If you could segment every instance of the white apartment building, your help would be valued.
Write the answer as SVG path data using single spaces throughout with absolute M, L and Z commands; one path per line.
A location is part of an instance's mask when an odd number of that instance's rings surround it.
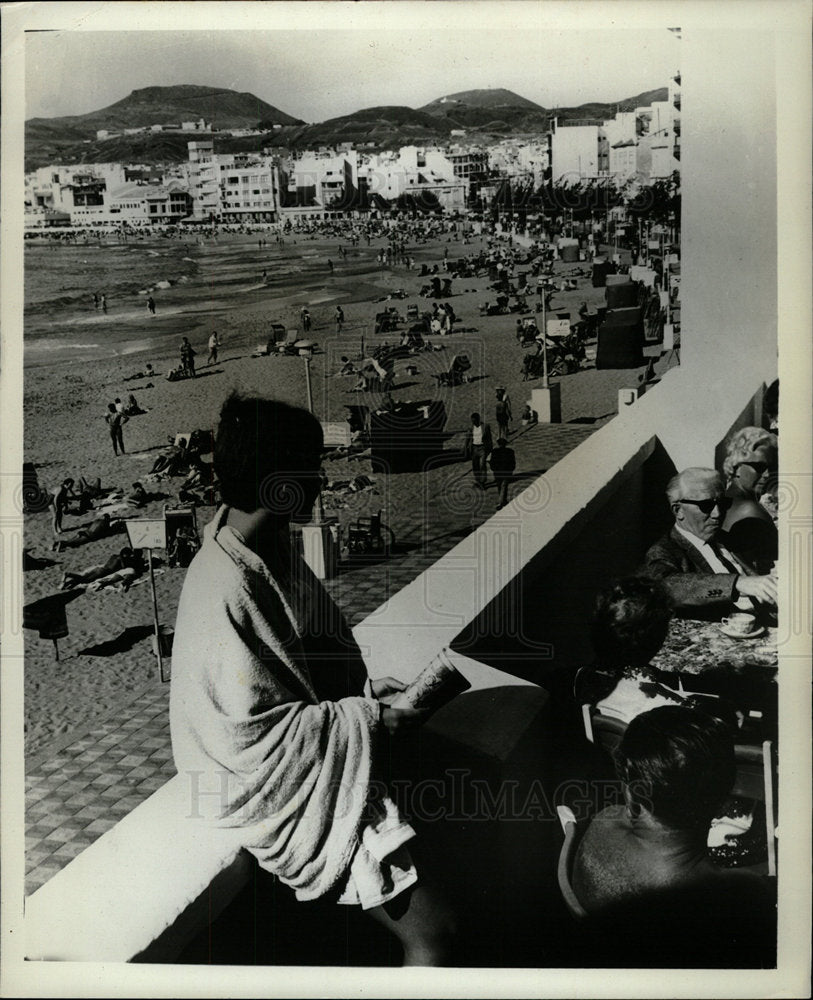
M 219 177 L 220 203 L 220 217 L 225 221 L 275 221 L 278 204 L 275 170 L 271 158 L 240 154 L 231 156 L 221 155 L 216 156 Z
M 64 166 L 58 165 L 40 168 L 25 177 L 25 225 L 30 226 L 43 225 L 64 215 L 71 225 L 107 225 L 125 222 L 132 224 L 147 224 L 151 222 L 175 222 L 189 214 L 191 203 L 186 184 L 176 179 L 162 186 L 154 168 L 147 166 L 127 166 L 115 163 Z
M 254 153 L 214 154 L 212 140 L 198 140 L 188 143 L 189 157 L 187 171 L 190 193 L 193 199 L 193 217 L 200 222 L 215 219 L 231 222 L 240 221 L 273 221 L 276 217 L 278 202 L 274 165 L 271 157 Z
M 601 172 L 599 166 L 599 136 L 601 126 L 592 124 L 586 125 L 569 125 L 563 124 L 556 127 L 551 137 L 551 151 L 552 179 L 554 183 L 561 183 L 599 176 Z
M 188 143 L 189 171 L 189 190 L 193 200 L 193 214 L 197 220 L 208 220 L 218 218 L 220 211 L 220 198 L 219 173 L 214 157 L 212 139 L 192 141 Z
M 344 210 L 352 205 L 358 185 L 358 156 L 353 150 L 338 152 L 329 151 L 307 152 L 285 162 L 282 167 L 288 204 L 293 203 L 296 207 L 326 210 Z
M 389 201 L 393 201 L 406 194 L 418 198 L 424 193 L 434 195 L 444 211 L 461 211 L 465 209 L 467 182 L 455 176 L 454 165 L 441 150 L 434 148 L 429 149 L 413 146 L 406 146 L 393 153 L 383 153 L 366 158 L 364 164 L 359 166 L 359 178 L 365 177 L 368 190 L 371 194 L 377 194 Z

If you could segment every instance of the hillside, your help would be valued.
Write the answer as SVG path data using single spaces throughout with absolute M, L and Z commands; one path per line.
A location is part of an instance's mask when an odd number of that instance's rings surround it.
M 150 153 L 161 154 L 165 147 L 169 154 L 168 159 L 186 158 L 186 137 L 159 136 L 153 142 L 141 137 L 130 137 L 101 144 L 96 144 L 96 132 L 101 129 L 116 130 L 202 119 L 212 123 L 216 130 L 256 127 L 260 121 L 287 126 L 302 125 L 301 121 L 249 93 L 240 93 L 226 89 L 192 85 L 142 88 L 106 108 L 82 115 L 49 119 L 33 118 L 25 123 L 26 170 L 55 161 L 55 157 L 72 162 L 92 162 L 99 159 L 116 160 L 134 145 Z M 178 138 L 184 143 L 182 156 L 175 156 Z M 120 152 L 114 152 L 113 142 L 118 142 Z
M 439 141 L 447 138 L 453 126 L 421 111 L 404 106 L 382 106 L 365 109 L 320 123 L 286 131 L 285 142 L 293 148 L 309 148 L 346 142 L 359 145 L 371 142 L 378 148 L 405 145 L 421 141 Z
M 513 132 L 522 133 L 546 131 L 549 126 L 549 114 L 543 107 L 506 89 L 499 88 L 488 90 L 471 90 L 441 97 L 424 106 L 421 111 L 447 123 L 450 128 L 474 131 L 503 136 Z
M 466 108 L 495 108 L 510 107 L 523 108 L 527 110 L 544 112 L 545 109 L 531 101 L 503 88 L 483 89 L 466 91 L 444 96 L 433 101 L 418 110 L 431 114 L 446 115 L 457 107 Z
M 654 101 L 667 101 L 668 93 L 667 87 L 663 87 L 610 103 L 602 102 L 590 102 L 579 106 L 553 109 L 549 113 L 551 117 L 558 116 L 559 120 L 604 119 L 613 117 L 617 111 L 631 111 L 638 107 L 648 106 Z
M 149 163 L 186 160 L 188 136 L 155 133 L 96 142 L 97 129 L 115 130 L 204 118 L 218 129 L 282 126 L 261 136 L 243 138 L 215 137 L 216 153 L 258 148 L 306 149 L 348 143 L 368 149 L 388 149 L 405 145 L 447 141 L 452 131 L 462 129 L 468 136 L 486 142 L 512 135 L 536 135 L 549 130 L 554 116 L 561 122 L 610 118 L 619 110 L 629 110 L 667 98 L 667 88 L 658 88 L 615 102 L 591 102 L 575 107 L 546 108 L 507 89 L 471 90 L 443 96 L 416 110 L 405 105 L 366 108 L 316 124 L 305 124 L 251 94 L 209 87 L 187 85 L 172 87 L 149 87 L 134 91 L 129 96 L 104 109 L 79 116 L 29 120 L 26 124 L 25 170 L 29 171 L 50 163 L 129 161 Z

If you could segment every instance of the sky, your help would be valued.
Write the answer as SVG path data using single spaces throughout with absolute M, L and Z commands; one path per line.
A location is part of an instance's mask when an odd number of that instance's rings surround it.
M 678 68 L 680 42 L 665 27 L 638 30 L 561 28 L 532 17 L 527 24 L 497 24 L 471 27 L 478 4 L 453 5 L 450 21 L 427 24 L 426 20 L 377 23 L 376 9 L 392 5 L 361 4 L 366 16 L 345 30 L 336 19 L 318 31 L 303 17 L 294 30 L 141 30 L 57 30 L 26 32 L 26 118 L 82 114 L 107 107 L 140 87 L 185 84 L 209 85 L 249 93 L 293 116 L 313 123 L 376 105 L 406 105 L 415 108 L 441 96 L 469 89 L 504 87 L 548 108 L 596 101 L 613 102 L 665 85 Z M 526 4 L 529 14 L 537 5 Z

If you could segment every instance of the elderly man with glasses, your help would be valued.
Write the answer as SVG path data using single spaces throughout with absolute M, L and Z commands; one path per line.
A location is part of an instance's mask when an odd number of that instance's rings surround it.
M 724 614 L 734 606 L 745 611 L 752 611 L 763 605 L 775 607 L 777 599 L 777 583 L 772 575 L 757 575 L 752 565 L 730 548 L 730 540 L 721 529 L 730 501 L 725 495 L 723 478 L 714 469 L 688 468 L 671 479 L 665 490 L 676 521 L 672 529 L 648 550 L 645 561 L 645 573 L 663 580 L 678 610 L 693 617 L 713 617 Z

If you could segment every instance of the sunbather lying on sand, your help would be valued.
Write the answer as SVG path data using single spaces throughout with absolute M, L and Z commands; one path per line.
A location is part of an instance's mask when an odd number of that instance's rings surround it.
M 105 563 L 92 565 L 82 571 L 74 572 L 66 571 L 63 575 L 60 585 L 60 589 L 73 589 L 80 586 L 85 586 L 98 582 L 109 581 L 103 585 L 121 582 L 134 579 L 144 571 L 144 562 L 142 553 L 127 547 L 121 549 L 119 553 L 112 555 Z M 128 571 L 124 577 L 116 576 L 123 572 Z M 112 581 L 107 580 L 112 576 L 118 577 Z
M 104 513 L 97 518 L 87 526 L 81 529 L 71 538 L 61 538 L 54 543 L 53 547 L 54 551 L 62 551 L 67 548 L 79 547 L 88 542 L 113 535 L 124 531 L 124 519 L 110 517 L 109 513 Z

